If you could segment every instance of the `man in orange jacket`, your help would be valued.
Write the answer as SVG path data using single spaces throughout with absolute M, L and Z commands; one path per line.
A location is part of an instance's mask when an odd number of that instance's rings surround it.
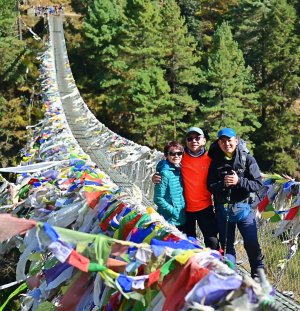
M 181 162 L 182 166 L 181 172 L 182 172 L 184 188 L 184 195 L 186 203 L 186 223 L 183 230 L 188 236 L 196 237 L 196 221 L 203 235 L 205 245 L 213 249 L 219 250 L 217 225 L 213 208 L 211 194 L 207 188 L 207 176 L 211 160 L 205 149 L 206 139 L 202 130 L 197 127 L 192 127 L 188 129 L 185 137 L 186 143 L 185 151 Z M 153 182 L 156 183 L 160 181 L 160 177 L 156 175 L 153 178 Z

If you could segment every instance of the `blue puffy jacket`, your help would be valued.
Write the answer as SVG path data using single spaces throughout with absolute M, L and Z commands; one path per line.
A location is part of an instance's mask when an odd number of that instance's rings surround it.
M 160 183 L 155 185 L 154 194 L 154 201 L 158 207 L 158 213 L 162 215 L 168 222 L 176 226 L 183 225 L 185 222 L 185 203 L 183 195 L 183 185 L 180 167 L 175 167 L 173 164 L 166 160 L 163 160 L 158 163 L 156 168 L 157 172 L 159 172 L 162 179 Z

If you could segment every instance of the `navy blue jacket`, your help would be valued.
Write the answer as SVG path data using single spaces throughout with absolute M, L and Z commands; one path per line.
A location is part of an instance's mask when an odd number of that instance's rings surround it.
M 214 196 L 214 204 L 223 204 L 227 202 L 229 188 L 224 185 L 224 176 L 226 175 L 226 171 L 234 170 L 237 174 L 239 178 L 238 185 L 231 187 L 230 203 L 235 203 L 243 201 L 249 198 L 251 192 L 258 192 L 263 185 L 262 176 L 261 178 L 260 170 L 256 161 L 249 153 L 245 151 L 241 144 L 238 144 L 234 158 L 231 160 L 226 160 L 224 154 L 217 143 L 213 143 L 208 154 L 212 159 L 212 161 L 209 170 L 207 182 L 208 188 Z

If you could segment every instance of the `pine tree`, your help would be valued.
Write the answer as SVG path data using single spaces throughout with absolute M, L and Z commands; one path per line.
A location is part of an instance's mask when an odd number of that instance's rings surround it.
M 0 16 L 0 38 L 11 36 L 15 36 L 17 35 L 16 20 L 16 1 L 12 0 L 0 0 L 1 9 Z
M 214 135 L 222 127 L 233 127 L 243 138 L 248 139 L 253 131 L 260 126 L 254 111 L 257 104 L 256 95 L 252 79 L 251 68 L 245 66 L 243 55 L 237 44 L 233 39 L 231 31 L 228 23 L 224 22 L 217 30 L 214 36 L 212 52 L 208 60 L 207 82 L 206 85 L 207 91 L 201 95 L 206 99 L 205 104 L 201 107 L 202 119 L 206 128 Z
M 178 6 L 180 7 L 181 15 L 185 18 L 189 33 L 193 36 L 196 41 L 197 42 L 201 43 L 201 35 L 200 31 L 201 27 L 201 23 L 199 14 L 198 14 L 200 10 L 201 4 L 199 0 L 177 0 Z
M 15 1 L 10 0 L 6 1 L 0 0 L 0 5 L 1 9 L 0 16 L 0 56 L 1 54 L 0 63 L 0 84 L 6 84 L 10 82 L 15 83 L 21 78 L 19 74 L 19 68 L 22 64 L 21 60 L 26 51 L 25 50 L 25 43 L 21 42 L 17 37 L 17 25 L 16 21 L 17 17 L 15 9 Z
M 171 100 L 169 95 L 170 89 L 164 78 L 164 74 L 160 67 L 152 66 L 147 69 L 141 69 L 134 72 L 134 78 L 130 84 L 129 94 L 130 94 L 132 114 L 131 125 L 131 132 L 136 140 L 141 143 L 157 148 L 162 148 L 166 141 L 172 137 L 170 132 L 170 125 L 172 125 L 172 119 L 169 110 L 173 103 Z M 129 123 L 124 120 L 127 125 Z
M 199 8 L 196 14 L 198 19 L 200 19 L 200 27 L 199 31 L 201 40 L 200 43 L 203 49 L 206 51 L 210 49 L 212 42 L 212 38 L 215 32 L 217 27 L 221 24 L 224 19 L 224 17 L 232 6 L 236 4 L 237 0 L 217 0 L 213 1 L 209 0 L 198 0 L 198 6 Z
M 140 0 L 116 1 L 112 4 L 105 0 L 96 0 L 89 10 L 89 14 L 85 26 L 90 43 L 91 54 L 102 73 L 97 75 L 99 83 L 103 109 L 104 123 L 119 133 L 141 143 L 147 143 L 153 147 L 159 139 L 158 132 L 164 122 L 171 121 L 165 114 L 161 116 L 161 111 L 166 111 L 162 107 L 169 103 L 169 97 L 170 88 L 164 78 L 164 70 L 160 67 L 163 62 L 164 48 L 161 38 L 161 18 L 159 12 L 160 8 L 157 1 L 144 1 Z M 129 129 L 128 123 L 132 124 Z
M 179 8 L 174 0 L 164 0 L 161 11 L 162 17 L 162 35 L 166 50 L 164 58 L 165 79 L 167 80 L 170 87 L 170 94 L 172 102 L 172 106 L 167 110 L 172 121 L 168 126 L 173 133 L 172 138 L 177 140 L 177 128 L 184 131 L 189 127 L 190 115 L 194 113 L 196 108 L 200 104 L 190 96 L 192 85 L 197 85 L 201 79 L 201 72 L 197 66 L 200 60 L 199 54 L 196 49 L 196 44 L 194 39 L 188 32 L 185 20 L 181 17 Z
M 300 136 L 298 124 L 294 121 L 297 117 L 294 107 L 298 92 L 300 63 L 299 48 L 299 38 L 295 28 L 297 19 L 294 7 L 288 4 L 286 0 L 262 1 L 243 1 L 235 15 L 239 19 L 233 18 L 233 24 L 241 30 L 236 32 L 236 37 L 239 41 L 245 53 L 245 59 L 253 68 L 260 97 L 260 119 L 262 127 L 253 138 L 258 142 L 255 152 L 264 170 L 280 170 L 286 166 L 285 172 L 293 174 L 300 170 L 299 163 L 297 170 L 294 169 L 299 161 L 296 151 Z M 282 135 L 289 135 L 290 139 L 281 139 Z
M 127 121 L 132 122 L 132 138 L 136 139 L 140 142 L 145 143 L 153 147 L 157 147 L 160 142 L 164 142 L 168 135 L 168 131 L 164 129 L 165 124 L 169 124 L 171 119 L 168 113 L 168 108 L 171 104 L 169 92 L 171 91 L 168 84 L 164 77 L 164 71 L 162 67 L 165 49 L 161 35 L 161 24 L 160 7 L 157 1 L 128 0 L 124 12 L 126 17 L 125 26 L 119 53 L 119 59 L 125 66 L 121 73 L 120 84 L 116 87 L 121 91 L 116 93 L 115 92 L 112 109 L 116 109 L 117 104 L 122 114 L 126 113 L 126 119 L 122 125 L 126 129 L 128 128 Z
M 120 40 L 122 39 L 124 20 L 124 1 L 120 0 L 95 0 L 89 5 L 87 15 L 84 20 L 83 31 L 83 35 L 84 43 L 81 48 L 84 55 L 86 55 L 86 64 L 81 64 L 88 73 L 88 78 L 82 82 L 85 87 L 92 94 L 89 105 L 94 112 L 98 119 L 109 127 L 114 129 L 114 124 L 119 117 L 119 113 L 109 112 L 109 105 L 112 101 L 113 88 L 119 83 L 119 67 L 124 64 L 119 60 L 119 52 Z M 122 128 L 118 132 L 123 135 Z M 120 92 L 116 88 L 115 93 Z
M 6 1 L 0 0 L 0 5 L 1 9 L 0 14 L 0 95 L 0 158 L 1 166 L 14 165 L 16 154 L 24 143 L 25 128 L 28 123 L 26 107 L 22 103 L 21 99 L 16 97 L 22 92 L 18 88 L 24 80 L 25 67 L 24 64 L 24 55 L 26 54 L 25 43 L 18 39 L 17 23 L 16 4 L 15 0 L 8 0 Z
M 296 16 L 295 11 L 293 7 L 287 4 L 286 0 L 273 2 L 273 7 L 269 14 L 266 30 L 270 38 L 266 41 L 267 47 L 264 55 L 265 75 L 265 82 L 261 94 L 266 100 L 262 110 L 262 114 L 263 130 L 258 137 L 267 137 L 256 152 L 264 155 L 266 162 L 271 164 L 271 169 L 284 173 L 295 174 L 297 170 L 300 172 L 299 158 L 297 159 L 296 150 L 300 140 L 300 133 L 297 121 L 299 118 L 293 108 L 294 101 L 297 97 L 299 91 L 300 75 L 300 50 L 299 46 L 300 42 L 299 37 L 295 34 Z M 274 124 L 274 116 L 277 122 Z M 274 151 L 277 153 L 274 158 Z M 270 150 L 269 146 L 272 146 Z
M 84 21 L 83 31 L 85 38 L 85 43 L 86 55 L 90 62 L 90 67 L 88 68 L 92 73 L 98 84 L 109 72 L 110 63 L 114 61 L 117 57 L 117 46 L 119 42 L 118 39 L 122 30 L 123 7 L 121 1 L 115 0 L 94 0 L 88 9 L 88 13 Z

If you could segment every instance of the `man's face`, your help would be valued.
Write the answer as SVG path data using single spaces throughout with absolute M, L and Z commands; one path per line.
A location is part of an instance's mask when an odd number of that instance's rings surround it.
M 199 133 L 195 132 L 189 132 L 186 138 L 186 144 L 188 149 L 195 154 L 201 151 L 201 149 L 205 146 L 206 142 L 206 137 L 205 139 L 204 135 L 200 135 Z
M 233 155 L 236 149 L 238 143 L 238 139 L 235 137 L 231 137 L 231 138 L 224 136 L 223 136 L 218 140 L 218 144 L 221 149 L 225 154 L 229 156 Z

